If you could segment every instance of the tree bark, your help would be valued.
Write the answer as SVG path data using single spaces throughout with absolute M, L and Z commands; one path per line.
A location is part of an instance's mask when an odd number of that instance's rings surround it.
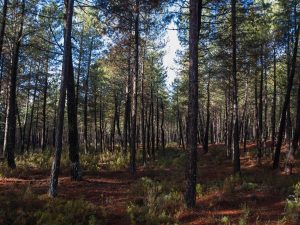
M 277 102 L 276 104 L 277 98 L 277 84 L 276 67 L 276 50 L 274 46 L 274 59 L 273 63 L 274 68 L 273 75 L 273 98 L 272 115 L 271 119 L 272 121 L 272 135 L 271 139 L 272 143 L 272 154 L 273 152 L 275 147 L 275 143 L 276 127 L 276 110 Z
M 15 142 L 16 120 L 16 85 L 18 70 L 19 54 L 23 32 L 23 28 L 25 13 L 25 0 L 22 0 L 21 21 L 20 28 L 16 36 L 16 41 L 13 49 L 12 64 L 10 79 L 9 84 L 9 95 L 7 111 L 6 120 L 5 130 L 4 145 L 3 149 L 5 154 L 6 154 L 8 166 L 13 169 L 16 168 L 15 159 L 14 160 Z
M 234 174 L 240 174 L 240 160 L 239 141 L 239 125 L 238 104 L 238 94 L 237 73 L 236 54 L 237 50 L 236 41 L 236 22 L 237 18 L 236 13 L 236 0 L 232 0 L 231 3 L 232 19 L 231 17 L 232 27 L 232 70 L 233 92 L 233 170 Z
M 196 201 L 196 193 L 197 171 L 197 127 L 198 105 L 198 50 L 199 36 L 201 20 L 202 4 L 202 0 L 190 0 L 190 7 L 189 30 L 189 79 L 188 83 L 189 87 L 188 108 L 187 127 L 187 140 L 186 144 L 187 148 L 186 175 L 186 183 L 185 202 L 187 207 L 191 208 L 195 207 Z
M 289 75 L 288 83 L 283 106 L 278 134 L 276 146 L 274 157 L 273 165 L 273 169 L 277 169 L 279 168 L 280 160 L 280 154 L 285 127 L 286 119 L 286 115 L 290 102 L 290 96 L 293 84 L 293 81 L 296 70 L 296 65 L 298 48 L 299 34 L 300 23 L 299 25 L 298 23 L 297 27 L 294 46 L 293 55 L 290 74 Z
M 87 117 L 88 105 L 88 97 L 89 83 L 90 69 L 91 63 L 91 59 L 93 44 L 93 39 L 90 44 L 89 53 L 88 63 L 87 74 L 85 81 L 85 87 L 84 104 L 84 141 L 85 153 L 87 154 L 89 147 L 88 133 L 87 129 L 88 125 Z
M 206 153 L 208 152 L 208 142 L 210 119 L 210 74 L 208 75 L 207 92 L 207 100 L 206 117 L 206 125 L 204 139 L 203 148 L 203 152 Z
M 139 64 L 139 30 L 140 4 L 140 0 L 136 0 L 135 5 L 136 9 L 135 26 L 135 75 L 133 81 L 133 91 L 132 96 L 133 94 L 132 103 L 132 114 L 131 116 L 132 120 L 131 133 L 131 137 L 130 144 L 131 142 L 130 151 L 130 171 L 133 176 L 136 172 L 136 136 L 137 116 L 137 100 L 138 94 Z
M 65 0 L 65 8 L 66 10 L 64 18 L 65 22 L 64 48 L 63 62 L 62 75 L 59 100 L 58 109 L 57 121 L 55 143 L 55 149 L 53 161 L 51 171 L 49 193 L 49 197 L 56 197 L 57 195 L 58 178 L 60 167 L 60 163 L 62 148 L 63 131 L 64 123 L 64 116 L 65 102 L 67 82 L 67 76 L 71 73 L 70 69 L 73 67 L 69 65 L 71 65 L 72 61 L 71 53 L 72 55 L 71 38 L 72 21 L 74 6 L 74 0 Z
M 2 53 L 4 37 L 6 25 L 6 19 L 8 4 L 8 0 L 4 0 L 3 2 L 2 15 L 1 25 L 0 36 L 0 60 L 2 60 Z

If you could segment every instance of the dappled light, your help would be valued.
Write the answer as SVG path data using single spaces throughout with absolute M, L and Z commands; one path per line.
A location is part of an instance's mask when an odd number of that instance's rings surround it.
M 221 0 L 215 1 L 193 0 L 16 0 L 1 0 L 0 5 L 0 225 L 223 225 L 300 225 L 300 73 L 299 68 L 300 0 Z

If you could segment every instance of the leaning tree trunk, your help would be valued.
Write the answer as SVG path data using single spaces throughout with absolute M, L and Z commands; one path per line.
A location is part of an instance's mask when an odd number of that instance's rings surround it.
M 20 28 L 18 32 L 16 37 L 16 41 L 15 45 L 13 49 L 12 64 L 10 79 L 9 84 L 9 94 L 7 110 L 5 129 L 4 146 L 3 148 L 7 158 L 7 162 L 9 167 L 13 169 L 16 168 L 15 159 L 14 160 L 15 143 L 16 121 L 16 85 L 18 69 L 19 56 L 19 52 L 23 33 L 23 28 L 25 12 L 25 0 L 23 0 L 22 3 L 21 21 Z
M 294 48 L 290 74 L 289 75 L 288 83 L 283 106 L 282 111 L 280 123 L 277 140 L 273 164 L 273 169 L 277 169 L 279 168 L 280 160 L 280 153 L 283 139 L 284 129 L 285 131 L 286 116 L 287 112 L 290 102 L 290 96 L 293 85 L 293 81 L 296 70 L 296 65 L 298 48 L 299 34 L 300 24 L 298 24 L 296 32 Z
M 191 208 L 195 207 L 196 201 L 196 191 L 197 169 L 197 126 L 198 104 L 198 52 L 199 36 L 201 20 L 202 1 L 194 0 L 190 0 L 190 9 L 189 28 L 190 32 L 189 37 L 189 88 L 188 109 L 187 126 L 187 140 L 186 144 L 187 150 L 186 173 L 186 183 L 185 202 L 187 207 Z
M 63 131 L 64 123 L 64 116 L 65 102 L 67 82 L 67 76 L 71 73 L 70 69 L 73 67 L 69 65 L 71 65 L 72 61 L 71 53 L 72 55 L 71 44 L 71 39 L 72 21 L 74 5 L 74 0 L 65 0 L 65 7 L 66 10 L 65 15 L 65 25 L 64 46 L 64 50 L 63 63 L 61 85 L 60 90 L 60 94 L 58 107 L 58 111 L 56 128 L 55 145 L 55 149 L 53 161 L 51 171 L 49 193 L 49 197 L 56 197 L 57 195 L 58 177 L 60 168 L 60 164 L 62 148 Z

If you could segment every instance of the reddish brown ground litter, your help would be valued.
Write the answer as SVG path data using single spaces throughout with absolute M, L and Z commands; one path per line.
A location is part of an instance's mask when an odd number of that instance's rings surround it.
M 299 181 L 299 173 L 300 169 L 298 160 L 292 176 L 287 176 L 281 171 L 271 171 L 271 157 L 264 157 L 261 166 L 257 166 L 252 151 L 256 147 L 249 143 L 247 151 L 251 153 L 242 153 L 241 159 L 242 175 L 249 181 L 258 185 L 258 187 L 250 190 L 241 187 L 242 185 L 237 184 L 233 193 L 224 193 L 222 186 L 224 179 L 232 174 L 232 168 L 231 161 L 222 159 L 218 162 L 215 155 L 210 150 L 208 154 L 203 155 L 201 149 L 199 149 L 199 182 L 204 186 L 204 193 L 202 197 L 197 198 L 197 207 L 192 210 L 184 210 L 179 216 L 180 224 L 221 224 L 221 218 L 227 216 L 232 221 L 236 223 L 244 213 L 243 206 L 247 205 L 250 210 L 248 224 L 278 224 L 278 222 L 283 216 L 286 199 L 288 195 L 286 188 L 287 185 L 295 183 L 295 179 Z M 158 180 L 171 179 L 174 185 L 184 186 L 184 171 L 179 171 L 175 169 L 156 169 L 152 167 L 144 168 L 140 167 L 137 173 L 134 177 L 130 175 L 128 171 L 109 171 L 103 170 L 96 174 L 86 172 L 83 180 L 78 182 L 71 181 L 67 174 L 61 175 L 59 179 L 59 198 L 68 199 L 83 199 L 97 205 L 101 205 L 107 213 L 107 224 L 116 225 L 126 225 L 131 223 L 126 211 L 128 203 L 137 197 L 139 193 L 132 193 L 131 187 L 140 177 L 147 176 Z M 34 193 L 40 195 L 47 193 L 49 179 L 49 175 L 43 171 L 33 170 L 28 176 L 24 175 L 20 177 L 0 178 L 0 193 L 9 193 L 27 188 L 29 185 Z M 209 150 L 214 149 L 214 151 L 224 151 L 224 146 L 220 145 L 212 145 Z

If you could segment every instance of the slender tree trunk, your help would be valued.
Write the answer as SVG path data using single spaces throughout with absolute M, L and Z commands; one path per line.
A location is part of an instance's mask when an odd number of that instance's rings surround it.
M 126 96 L 125 110 L 124 117 L 124 141 L 123 152 L 125 156 L 127 153 L 128 142 L 130 142 L 130 120 L 131 114 L 130 116 L 131 104 L 132 85 L 131 70 L 131 45 L 130 41 L 129 41 L 127 61 L 128 66 L 127 71 L 127 77 Z
M 298 23 L 297 27 L 294 46 L 293 55 L 290 74 L 289 75 L 288 83 L 283 106 L 282 111 L 280 123 L 277 140 L 274 158 L 273 165 L 273 169 L 277 169 L 279 168 L 280 160 L 280 154 L 285 127 L 286 119 L 286 114 L 289 106 L 290 100 L 290 96 L 293 84 L 294 77 L 296 70 L 296 64 L 298 48 L 299 34 L 300 23 L 299 25 Z
M 276 68 L 276 50 L 274 46 L 274 60 L 273 64 L 274 68 L 273 75 L 273 98 L 272 115 L 271 119 L 272 121 L 272 152 L 274 152 L 275 144 L 276 126 L 276 110 L 277 102 L 276 104 L 277 98 L 277 85 Z
M 232 70 L 233 92 L 233 165 L 233 170 L 234 174 L 240 174 L 240 160 L 239 141 L 239 127 L 238 106 L 238 92 L 237 75 L 236 54 L 237 49 L 236 42 L 236 22 L 237 18 L 236 13 L 236 0 L 232 0 L 231 2 L 232 20 L 232 52 L 233 50 L 232 57 Z
M 79 97 L 80 82 L 81 70 L 81 64 L 83 52 L 83 39 L 84 29 L 84 25 L 81 30 L 80 38 L 79 49 L 79 56 L 78 63 L 77 74 L 76 91 L 76 111 L 78 111 Z
M 145 118 L 145 107 L 144 90 L 144 84 L 145 66 L 145 61 L 146 49 L 146 45 L 144 49 L 143 64 L 142 72 L 141 83 L 141 105 L 142 103 L 141 112 L 141 120 L 142 138 L 142 151 L 143 163 L 145 166 L 147 158 L 146 155 L 146 135 Z
M 159 125 L 159 99 L 157 95 L 156 98 L 156 150 L 159 151 L 159 141 L 160 143 L 159 136 L 159 128 L 160 130 Z M 158 93 L 157 94 L 158 96 Z
M 84 104 L 84 139 L 85 153 L 87 154 L 89 147 L 88 133 L 87 129 L 88 125 L 87 117 L 88 109 L 88 99 L 89 81 L 90 72 L 91 60 L 93 44 L 93 39 L 90 44 L 89 54 L 88 63 L 87 75 L 85 81 L 85 87 Z
M 64 119 L 65 99 L 66 95 L 67 79 L 68 75 L 70 75 L 72 66 L 70 66 L 72 62 L 71 53 L 72 55 L 71 39 L 72 21 L 74 5 L 74 0 L 65 0 L 65 10 L 66 8 L 65 17 L 65 24 L 64 47 L 64 52 L 63 61 L 62 76 L 59 101 L 58 108 L 57 125 L 56 129 L 55 146 L 55 151 L 52 166 L 50 179 L 49 196 L 52 197 L 56 197 L 57 195 L 58 178 L 60 167 L 60 163 L 62 148 L 63 131 L 64 123 Z
M 189 91 L 188 106 L 187 129 L 187 150 L 186 173 L 186 183 L 185 202 L 187 207 L 191 208 L 195 207 L 196 201 L 196 193 L 197 171 L 197 127 L 198 105 L 198 53 L 199 35 L 201 23 L 202 1 L 194 0 L 190 0 L 190 9 L 189 28 L 190 32 L 189 37 Z
M 8 4 L 8 0 L 5 0 L 3 1 L 2 14 L 1 26 L 0 33 L 0 60 L 2 60 L 2 53 L 4 37 L 6 25 L 6 19 Z
M 153 160 L 155 160 L 155 140 L 154 123 L 154 102 L 153 87 L 152 82 L 150 86 L 151 91 L 149 92 L 151 92 L 150 96 L 151 100 L 150 107 L 151 118 L 149 122 L 150 122 L 151 126 L 151 155 Z
M 208 142 L 210 119 L 210 73 L 208 76 L 207 93 L 207 100 L 206 117 L 206 126 L 204 138 L 203 148 L 203 152 L 206 153 L 208 152 Z
M 260 165 L 261 165 L 262 150 L 262 142 L 263 128 L 262 130 L 263 124 L 263 80 L 264 66 L 263 53 L 264 55 L 263 44 L 261 47 L 261 54 L 260 58 L 261 64 L 261 73 L 259 86 L 260 88 L 258 106 L 258 120 L 257 139 L 257 164 Z
M 94 124 L 95 140 L 95 151 L 98 152 L 98 138 L 97 123 L 97 97 L 95 93 L 94 96 Z
M 33 99 L 31 109 L 30 118 L 29 127 L 28 131 L 26 144 L 27 144 L 26 148 L 26 152 L 29 152 L 29 150 L 31 143 L 32 124 L 33 122 L 33 116 L 35 108 L 35 102 L 37 91 L 38 81 L 38 77 L 37 73 L 39 72 L 36 71 L 35 81 L 34 90 Z
M 161 121 L 161 143 L 163 154 L 165 154 L 165 134 L 164 125 L 165 115 L 164 106 L 163 99 L 161 99 L 161 112 L 162 114 L 161 118 L 162 116 Z
M 132 112 L 132 120 L 131 133 L 130 160 L 130 171 L 133 176 L 136 172 L 136 136 L 137 116 L 137 104 L 138 90 L 139 60 L 139 30 L 140 4 L 140 0 L 136 0 L 135 7 L 136 7 L 135 28 L 135 76 L 133 80 L 133 85 Z
M 43 110 L 42 115 L 43 113 L 43 119 L 42 124 L 43 122 L 42 135 L 42 151 L 44 151 L 46 147 L 46 130 L 47 116 L 46 112 L 47 102 L 48 82 L 48 57 L 46 63 L 45 80 L 43 92 Z
M 22 0 L 21 19 L 20 29 L 19 30 L 16 37 L 16 42 L 13 49 L 12 61 L 12 65 L 10 78 L 9 85 L 9 96 L 7 110 L 5 130 L 4 145 L 3 149 L 5 154 L 6 154 L 8 166 L 13 169 L 16 168 L 15 159 L 14 160 L 15 142 L 16 120 L 16 84 L 18 71 L 19 53 L 22 38 L 23 34 L 23 28 L 25 13 L 25 0 Z

